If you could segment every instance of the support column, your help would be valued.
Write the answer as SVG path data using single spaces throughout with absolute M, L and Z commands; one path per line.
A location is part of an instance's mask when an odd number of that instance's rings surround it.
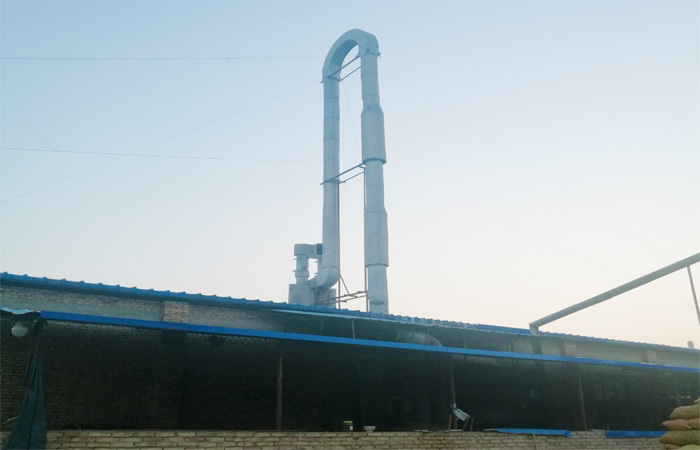
M 580 368 L 578 364 L 572 363 L 569 367 L 574 383 L 576 403 L 576 408 L 574 412 L 574 429 L 581 431 L 587 431 L 587 425 L 584 395 L 580 372 Z
M 282 344 L 280 341 L 278 352 L 277 368 L 276 399 L 276 425 L 275 429 L 281 432 L 282 428 L 282 418 L 283 396 L 283 363 Z
M 454 429 L 458 428 L 458 424 L 457 419 L 452 412 L 452 405 L 456 405 L 456 397 L 454 376 L 454 372 L 452 359 L 450 355 L 448 355 L 448 373 L 449 377 L 450 411 L 450 419 L 448 423 L 448 429 Z

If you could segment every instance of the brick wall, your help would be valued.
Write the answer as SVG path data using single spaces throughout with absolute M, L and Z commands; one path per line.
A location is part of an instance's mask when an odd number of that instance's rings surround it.
M 0 361 L 0 426 L 11 418 L 15 416 L 21 404 L 22 398 L 24 394 L 24 384 L 28 361 L 28 354 L 31 342 L 29 337 L 19 339 L 12 336 L 11 331 L 14 321 L 7 320 L 3 319 L 0 328 L 0 348 L 1 352 Z
M 90 294 L 3 285 L 0 288 L 0 298 L 4 298 L 3 305 L 9 301 L 12 308 L 42 309 L 98 315 L 112 315 L 118 317 L 128 317 L 132 315 L 136 318 L 181 323 L 189 322 L 219 326 L 232 326 L 284 330 L 284 319 L 282 314 L 266 311 L 261 311 L 196 304 L 175 300 L 146 299 Z
M 187 323 L 189 314 L 190 305 L 184 302 L 170 301 L 163 301 L 162 306 L 161 320 L 168 322 L 183 323 Z
M 323 449 L 343 450 L 360 449 L 428 449 L 503 450 L 525 449 L 542 450 L 633 450 L 659 450 L 663 448 L 656 438 L 635 438 L 607 439 L 602 431 L 572 432 L 572 437 L 512 435 L 482 432 L 442 432 L 426 433 L 420 432 L 330 433 L 199 431 L 54 431 L 48 433 L 47 449 L 104 449 L 125 448 L 159 450 L 173 450 L 195 448 L 243 450 L 248 449 L 264 450 Z
M 121 297 L 79 293 L 13 286 L 4 284 L 0 286 L 0 294 L 4 297 L 22 300 L 48 301 L 73 305 L 80 305 L 83 307 L 109 307 L 117 309 L 127 309 L 158 313 L 161 309 L 161 302 Z
M 41 349 L 48 429 L 176 429 L 180 428 L 233 429 L 274 429 L 276 343 L 260 339 L 187 334 L 177 331 L 162 331 L 80 323 L 50 322 L 44 326 L 41 338 Z M 30 337 L 18 338 L 11 335 L 12 319 L 3 317 L 0 335 L 2 358 L 0 366 L 0 428 L 6 431 L 9 426 L 1 424 L 16 415 L 22 400 Z
M 425 354 L 388 352 L 379 349 L 350 352 L 317 343 L 286 343 L 281 347 L 273 340 L 139 329 L 129 327 L 49 321 L 43 331 L 41 347 L 49 429 L 172 429 L 269 430 L 275 428 L 276 373 L 278 352 L 284 353 L 283 430 L 338 431 L 343 420 L 376 424 L 384 430 L 444 429 L 447 417 L 447 374 L 445 360 Z M 510 383 L 521 379 L 508 374 L 509 367 L 455 364 L 457 379 L 469 379 L 471 383 L 457 385 L 458 404 L 468 404 L 470 414 L 477 418 L 475 429 L 494 427 L 562 428 L 574 429 L 562 411 L 549 408 L 531 408 L 532 414 L 518 416 L 518 420 L 496 424 L 483 419 L 514 411 L 523 403 Z M 17 414 L 22 396 L 29 338 L 14 338 L 9 331 L 14 320 L 3 318 L 1 330 L 2 360 L 0 367 L 0 418 L 3 422 Z M 623 427 L 612 424 L 611 429 L 655 429 L 674 406 L 670 405 L 648 427 Z M 541 409 L 560 421 L 547 421 L 538 417 Z M 651 379 L 651 386 L 661 390 L 667 382 Z M 562 405 L 570 405 L 563 394 L 553 391 Z M 627 415 L 637 414 L 641 408 L 627 408 Z M 596 403 L 589 400 L 589 410 L 595 412 Z M 589 421 L 590 428 L 608 428 Z M 487 395 L 479 395 L 476 389 L 484 389 Z M 526 421 L 528 416 L 539 420 Z
M 50 428 L 105 428 L 163 428 L 176 427 L 178 422 L 183 357 L 181 346 L 154 330 L 139 330 L 127 327 L 107 327 L 89 324 L 50 323 L 45 326 L 41 344 L 44 384 L 47 402 L 47 420 Z
M 275 341 L 242 337 L 202 335 L 90 324 L 49 321 L 44 330 L 41 350 L 47 399 L 47 420 L 50 429 L 193 429 L 252 430 L 275 428 L 276 367 L 278 351 L 284 350 L 283 426 L 285 430 L 339 430 L 343 419 L 352 419 L 359 423 L 364 409 L 379 414 L 380 418 L 366 417 L 366 422 L 381 425 L 383 430 L 439 429 L 445 426 L 448 409 L 446 364 L 435 355 L 365 348 L 360 352 L 314 343 L 286 343 L 278 348 Z M 573 401 L 566 397 L 569 387 L 552 367 L 547 369 L 550 379 L 540 378 L 533 362 L 517 362 L 471 357 L 455 362 L 457 405 L 469 405 L 469 413 L 478 419 L 474 429 L 511 426 L 538 428 L 574 428 L 572 420 L 565 415 Z M 349 332 L 349 321 L 329 318 L 322 323 L 304 315 L 226 308 L 167 300 L 157 301 L 5 286 L 0 289 L 7 298 L 45 301 L 53 305 L 77 305 L 92 308 L 104 307 L 107 314 L 136 310 L 160 320 L 179 322 L 214 323 L 242 326 L 248 323 L 261 327 L 332 335 Z M 626 410 L 650 419 L 633 428 L 613 421 L 621 403 L 606 401 L 607 410 L 598 412 L 593 387 L 585 386 L 590 428 L 655 429 L 674 405 L 660 405 L 661 415 L 645 410 L 647 392 L 655 388 L 653 398 L 670 400 L 673 383 L 650 370 L 637 391 L 644 407 L 630 402 Z M 29 339 L 10 336 L 13 319 L 3 319 L 1 330 L 2 362 L 0 369 L 0 424 L 16 414 L 21 400 Z M 534 389 L 547 386 L 554 401 L 535 403 Z M 686 391 L 697 391 L 697 375 L 689 374 Z M 538 412 L 545 411 L 549 417 L 540 417 Z

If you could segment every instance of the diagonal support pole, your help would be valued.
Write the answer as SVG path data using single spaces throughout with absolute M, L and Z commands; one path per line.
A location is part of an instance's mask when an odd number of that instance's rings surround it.
M 617 287 L 584 301 L 569 307 L 530 323 L 530 330 L 532 335 L 539 335 L 539 328 L 544 325 L 605 301 L 662 277 L 687 267 L 693 264 L 700 262 L 700 252 L 689 257 Z
M 689 266 L 688 265 L 687 270 L 688 274 L 692 293 L 695 307 L 698 318 L 699 324 L 700 322 L 700 308 L 698 304 L 698 301 L 696 293 L 692 276 L 692 273 Z

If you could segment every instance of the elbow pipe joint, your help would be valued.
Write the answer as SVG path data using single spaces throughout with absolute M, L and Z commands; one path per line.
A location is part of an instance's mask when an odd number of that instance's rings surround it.
M 321 289 L 328 289 L 335 285 L 339 281 L 340 275 L 340 269 L 337 267 L 322 267 L 317 275 L 313 278 L 309 280 L 309 285 L 316 288 Z

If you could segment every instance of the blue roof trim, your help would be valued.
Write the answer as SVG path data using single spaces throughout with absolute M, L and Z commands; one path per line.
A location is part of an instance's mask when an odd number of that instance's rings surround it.
M 271 309 L 283 312 L 297 312 L 340 317 L 387 321 L 404 324 L 424 326 L 438 326 L 488 332 L 527 336 L 531 335 L 529 329 L 489 325 L 463 323 L 461 322 L 422 318 L 358 311 L 266 301 L 179 292 L 149 290 L 132 287 L 124 287 L 117 285 L 109 285 L 51 279 L 5 273 L 0 273 L 0 284 L 5 283 L 37 288 L 84 292 L 103 295 L 138 298 L 150 300 L 172 300 L 228 307 L 232 306 L 256 309 Z M 559 333 L 541 332 L 542 336 L 611 344 L 655 348 L 685 352 L 700 353 L 700 349 L 691 349 L 659 344 L 642 343 Z
M 483 431 L 494 431 L 503 433 L 514 434 L 539 435 L 562 436 L 567 437 L 571 437 L 571 434 L 569 430 L 551 429 L 538 429 L 516 428 L 490 428 Z
M 663 431 L 606 431 L 606 438 L 627 438 L 650 437 L 659 437 L 666 433 Z
M 129 326 L 142 328 L 178 330 L 195 333 L 215 334 L 312 342 L 317 342 L 372 347 L 424 351 L 449 354 L 501 358 L 562 362 L 629 367 L 673 371 L 700 373 L 700 369 L 641 363 L 570 357 L 472 349 L 455 348 L 372 340 L 272 331 L 176 323 L 124 318 L 78 314 L 49 311 L 42 311 L 40 317 L 49 320 L 55 320 L 113 325 Z

